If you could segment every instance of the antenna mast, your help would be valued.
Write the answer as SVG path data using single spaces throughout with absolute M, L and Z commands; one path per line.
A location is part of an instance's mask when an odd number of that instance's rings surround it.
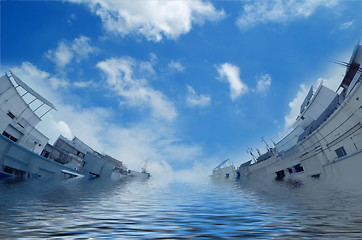
M 263 137 L 262 138 L 262 143 L 263 141 L 266 145 L 268 151 L 271 149 L 267 142 L 265 141 Z
M 255 163 L 256 161 L 256 159 L 253 153 L 253 149 L 251 148 L 247 148 L 246 152 L 251 155 L 254 161 Z

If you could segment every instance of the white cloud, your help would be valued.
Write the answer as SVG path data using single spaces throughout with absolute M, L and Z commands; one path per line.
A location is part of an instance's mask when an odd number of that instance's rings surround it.
M 72 132 L 67 124 L 63 121 L 59 121 L 58 123 L 57 121 L 57 128 L 59 129 L 60 133 L 60 134 L 69 139 L 71 139 L 75 136 L 72 133 Z
M 75 38 L 72 43 L 68 43 L 64 41 L 59 42 L 58 47 L 54 50 L 48 50 L 46 54 L 45 55 L 48 59 L 56 64 L 58 68 L 63 68 L 68 64 L 74 59 L 79 63 L 82 59 L 86 59 L 90 53 L 93 53 L 97 51 L 97 48 L 94 47 L 89 44 L 90 39 L 89 38 L 84 36 L 80 36 L 79 38 Z
M 54 89 L 58 89 L 60 87 L 64 88 L 69 86 L 70 85 L 68 81 L 64 79 L 61 79 L 55 76 L 53 76 L 48 80 L 50 81 L 52 86 Z
M 45 84 L 38 84 L 44 82 L 49 87 L 48 82 L 52 88 L 59 91 L 59 88 L 65 88 L 71 86 L 73 86 L 78 88 L 95 87 L 99 86 L 91 80 L 87 81 L 77 81 L 70 83 L 68 79 L 61 75 L 65 75 L 63 73 L 54 75 L 48 73 L 40 70 L 35 67 L 35 66 L 28 62 L 23 62 L 21 66 L 12 68 L 14 72 L 17 75 L 15 72 L 18 72 L 23 78 L 30 79 L 40 79 L 31 83 L 39 89 L 43 89 Z M 48 95 L 49 91 L 48 87 L 43 91 L 43 95 Z
M 168 65 L 169 69 L 172 71 L 183 72 L 185 68 L 184 67 L 179 61 L 176 61 L 172 60 Z
M 315 12 L 317 8 L 321 6 L 328 7 L 332 7 L 337 5 L 339 0 L 291 0 L 271 0 L 267 1 L 261 0 L 257 0 L 255 1 L 250 1 L 243 6 L 243 10 L 242 14 L 238 17 L 237 22 L 238 27 L 243 30 L 246 30 L 255 26 L 259 24 L 264 24 L 269 22 L 282 23 L 294 20 L 298 18 L 306 18 Z
M 199 96 L 191 86 L 187 85 L 187 89 L 186 102 L 188 106 L 193 107 L 201 107 L 209 105 L 211 101 L 211 99 L 209 96 L 201 94 Z
M 47 55 L 46 53 L 47 58 L 55 63 L 58 67 L 62 68 L 69 63 L 72 59 L 74 54 L 70 47 L 65 43 L 64 42 L 60 42 L 58 45 L 57 49 L 53 50 L 48 50 Z
M 146 75 L 155 75 L 154 65 L 156 64 L 158 60 L 156 55 L 154 53 L 150 53 L 149 56 L 149 61 L 140 61 L 138 64 L 139 71 Z
M 230 92 L 230 96 L 232 100 L 234 100 L 239 97 L 246 93 L 248 89 L 247 85 L 243 83 L 240 77 L 240 71 L 238 67 L 229 63 L 225 63 L 218 66 L 216 66 L 217 70 L 219 74 L 219 78 L 222 82 L 222 80 L 226 80 L 229 84 Z
M 73 84 L 75 87 L 82 88 L 93 87 L 98 85 L 96 84 L 91 80 L 88 81 L 81 81 L 73 82 Z
M 343 23 L 339 26 L 340 31 L 341 30 L 345 30 L 350 28 L 351 26 L 352 28 L 353 22 L 354 21 L 351 21 Z
M 151 108 L 154 117 L 164 119 L 170 121 L 174 119 L 177 115 L 177 112 L 173 103 L 163 94 L 159 91 L 155 90 L 149 86 L 146 79 L 138 79 L 134 78 L 134 71 L 136 71 L 140 68 L 140 64 L 132 58 L 123 57 L 125 58 L 112 58 L 98 63 L 97 67 L 103 71 L 106 75 L 106 79 L 108 84 L 119 96 L 123 97 L 125 104 L 140 108 L 147 106 Z
M 78 18 L 77 17 L 73 12 L 68 19 L 67 21 L 69 25 L 72 25 L 73 21 L 74 21 Z
M 105 134 L 110 139 L 105 142 L 106 145 L 105 150 L 117 156 L 121 156 L 125 159 L 139 162 L 147 159 L 160 161 L 165 160 L 170 164 L 191 162 L 202 157 L 202 148 L 197 145 L 185 143 L 176 137 L 175 136 L 175 130 L 169 126 L 164 125 L 160 122 L 157 123 L 152 121 L 148 123 L 144 122 L 141 124 L 135 123 L 127 128 L 114 125 L 109 125 Z
M 110 32 L 122 36 L 130 34 L 143 35 L 146 39 L 158 42 L 164 37 L 171 39 L 177 39 L 180 35 L 188 33 L 191 29 L 193 24 L 203 24 L 205 20 L 214 21 L 224 18 L 224 10 L 217 11 L 211 3 L 198 0 L 170 1 L 156 0 L 138 2 L 140 1 L 124 0 L 120 1 L 116 0 L 96 0 L 92 1 L 84 0 L 68 0 L 75 3 L 80 3 L 88 5 L 92 11 L 101 18 L 104 28 Z
M 33 65 L 29 62 L 24 62 L 18 67 L 12 67 L 11 70 L 13 73 L 21 79 L 27 79 L 26 83 L 30 82 L 29 86 L 30 85 L 35 89 L 43 96 L 46 98 L 49 98 L 49 100 L 54 99 L 54 97 L 46 86 L 50 80 L 48 79 L 52 76 L 50 74 L 44 71 L 42 71 L 38 69 Z
M 87 58 L 90 53 L 93 53 L 97 51 L 97 48 L 94 47 L 89 44 L 90 39 L 89 38 L 84 36 L 80 36 L 79 38 L 75 38 L 74 40 L 71 44 L 71 49 L 74 51 L 77 61 L 79 61 L 82 59 L 83 59 Z
M 269 74 L 264 74 L 266 75 L 261 76 L 259 80 L 257 82 L 257 91 L 260 92 L 265 92 L 270 88 L 271 84 L 271 78 Z

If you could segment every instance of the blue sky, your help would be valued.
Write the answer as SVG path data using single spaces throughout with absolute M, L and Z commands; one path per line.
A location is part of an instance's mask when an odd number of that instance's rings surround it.
M 124 162 L 131 168 L 140 169 L 145 160 L 149 159 L 149 169 L 155 175 L 173 174 L 183 176 L 192 176 L 196 173 L 208 174 L 219 161 L 229 158 L 237 165 L 250 159 L 245 151 L 248 147 L 266 149 L 260 139 L 264 137 L 271 145 L 271 138 L 276 142 L 281 139 L 297 115 L 298 107 L 312 84 L 315 88 L 321 81 L 332 89 L 336 88 L 346 70 L 330 61 L 336 60 L 348 61 L 351 53 L 361 34 L 361 2 L 330 0 L 288 1 L 279 0 L 261 1 L 157 1 L 142 1 L 71 0 L 67 1 L 1 1 L 1 72 L 12 71 L 24 81 L 55 104 L 58 110 L 50 113 L 45 117 L 39 127 L 53 142 L 60 133 L 69 138 L 77 136 L 96 150 L 110 154 Z

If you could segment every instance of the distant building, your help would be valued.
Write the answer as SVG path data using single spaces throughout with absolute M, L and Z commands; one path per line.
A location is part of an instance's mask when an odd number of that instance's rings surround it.
M 95 151 L 86 144 L 76 137 L 70 140 L 65 137 L 60 135 L 53 145 L 47 144 L 41 154 L 43 156 L 52 160 L 60 163 L 69 165 L 73 167 L 84 167 L 84 159 L 87 153 L 90 153 L 94 155 L 115 165 L 115 169 L 122 173 L 127 171 L 127 167 L 120 161 L 108 155 L 99 153 L 100 152 Z

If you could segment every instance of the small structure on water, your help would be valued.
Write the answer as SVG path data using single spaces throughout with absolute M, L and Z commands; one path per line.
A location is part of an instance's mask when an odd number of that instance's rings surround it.
M 235 168 L 232 162 L 228 159 L 226 159 L 213 169 L 212 175 L 211 176 L 215 178 L 226 178 L 235 179 L 236 175 Z

